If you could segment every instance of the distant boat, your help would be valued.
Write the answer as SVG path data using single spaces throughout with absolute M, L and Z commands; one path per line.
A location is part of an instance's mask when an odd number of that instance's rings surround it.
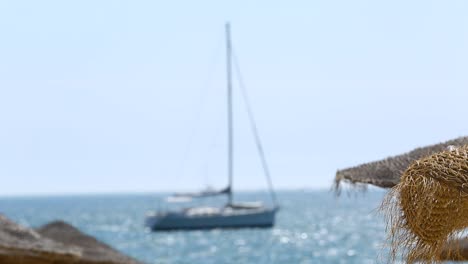
M 215 196 L 226 195 L 228 199 L 226 205 L 219 207 L 213 207 L 207 206 L 186 208 L 186 209 L 175 211 L 148 212 L 145 223 L 147 227 L 154 231 L 162 230 L 195 229 L 230 228 L 259 227 L 273 227 L 275 220 L 275 216 L 279 209 L 274 191 L 272 186 L 271 179 L 261 143 L 247 98 L 246 99 L 250 121 L 265 174 L 268 184 L 273 203 L 273 206 L 269 207 L 260 202 L 255 202 L 233 203 L 233 125 L 232 102 L 232 53 L 230 33 L 230 26 L 228 22 L 226 25 L 226 43 L 227 85 L 228 141 L 228 186 L 221 190 L 209 190 L 197 193 L 192 193 L 180 194 L 170 197 L 174 201 L 178 200 L 183 201 L 188 199 Z

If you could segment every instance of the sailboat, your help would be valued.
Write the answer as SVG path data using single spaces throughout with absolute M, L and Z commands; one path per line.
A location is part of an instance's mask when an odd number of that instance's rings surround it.
M 225 27 L 226 35 L 226 59 L 227 81 L 227 97 L 228 153 L 227 157 L 228 169 L 228 186 L 220 190 L 209 190 L 197 193 L 192 193 L 178 194 L 172 197 L 184 199 L 187 198 L 200 198 L 216 196 L 227 196 L 227 203 L 222 207 L 204 206 L 191 207 L 175 211 L 158 211 L 146 213 L 145 225 L 150 229 L 154 231 L 163 230 L 180 230 L 201 229 L 224 228 L 267 227 L 273 227 L 275 220 L 275 216 L 279 208 L 273 188 L 269 171 L 261 143 L 250 107 L 247 101 L 247 110 L 252 128 L 263 169 L 266 176 L 273 205 L 267 206 L 260 202 L 249 202 L 237 203 L 233 201 L 233 148 L 234 144 L 233 135 L 232 75 L 232 49 L 230 31 L 230 24 L 226 23 Z M 245 99 L 247 100 L 246 94 L 244 93 Z

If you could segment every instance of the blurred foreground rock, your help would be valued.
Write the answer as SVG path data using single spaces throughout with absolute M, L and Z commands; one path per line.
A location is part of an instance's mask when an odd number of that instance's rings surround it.
M 18 225 L 0 214 L 0 263 L 5 264 L 63 264 L 67 263 L 86 264 L 135 264 L 141 263 L 122 254 L 92 237 L 82 233 L 72 226 L 61 221 L 53 222 L 35 230 Z

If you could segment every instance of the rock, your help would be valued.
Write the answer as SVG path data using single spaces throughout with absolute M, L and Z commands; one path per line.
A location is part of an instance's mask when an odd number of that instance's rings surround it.
M 11 263 L 35 263 L 39 264 L 52 263 L 53 260 L 57 263 L 74 263 L 81 258 L 81 252 L 79 248 L 68 246 L 43 237 L 32 229 L 29 229 L 19 225 L 0 215 L 0 263 L 10 264 Z
M 65 264 L 69 263 L 80 264 L 136 264 L 140 262 L 123 255 L 110 247 L 89 236 L 82 233 L 74 227 L 63 222 L 54 222 L 40 228 L 36 231 L 32 229 L 21 226 L 1 215 L 0 216 L 0 263 L 5 264 Z
M 62 221 L 54 221 L 35 230 L 44 237 L 57 241 L 65 245 L 82 249 L 82 259 L 87 261 L 90 263 L 120 263 L 137 264 L 138 262 L 120 253 L 114 249 L 90 236 L 83 233 L 74 227 Z

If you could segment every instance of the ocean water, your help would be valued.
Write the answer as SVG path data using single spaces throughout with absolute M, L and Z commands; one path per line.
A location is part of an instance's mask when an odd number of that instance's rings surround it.
M 37 227 L 55 219 L 62 219 L 105 242 L 117 249 L 146 263 L 386 263 L 385 230 L 383 219 L 376 209 L 379 205 L 385 192 L 377 191 L 369 191 L 364 193 L 354 192 L 349 196 L 345 194 L 337 198 L 331 191 L 283 191 L 278 193 L 281 208 L 277 215 L 275 227 L 270 229 L 254 229 L 190 231 L 150 232 L 143 226 L 145 211 L 174 206 L 165 203 L 162 195 L 108 195 L 49 197 L 0 198 L 0 213 L 26 226 Z M 242 192 L 235 195 L 235 200 L 261 200 L 268 199 L 267 194 L 260 192 Z M 211 198 L 207 203 L 219 203 L 223 201 Z

